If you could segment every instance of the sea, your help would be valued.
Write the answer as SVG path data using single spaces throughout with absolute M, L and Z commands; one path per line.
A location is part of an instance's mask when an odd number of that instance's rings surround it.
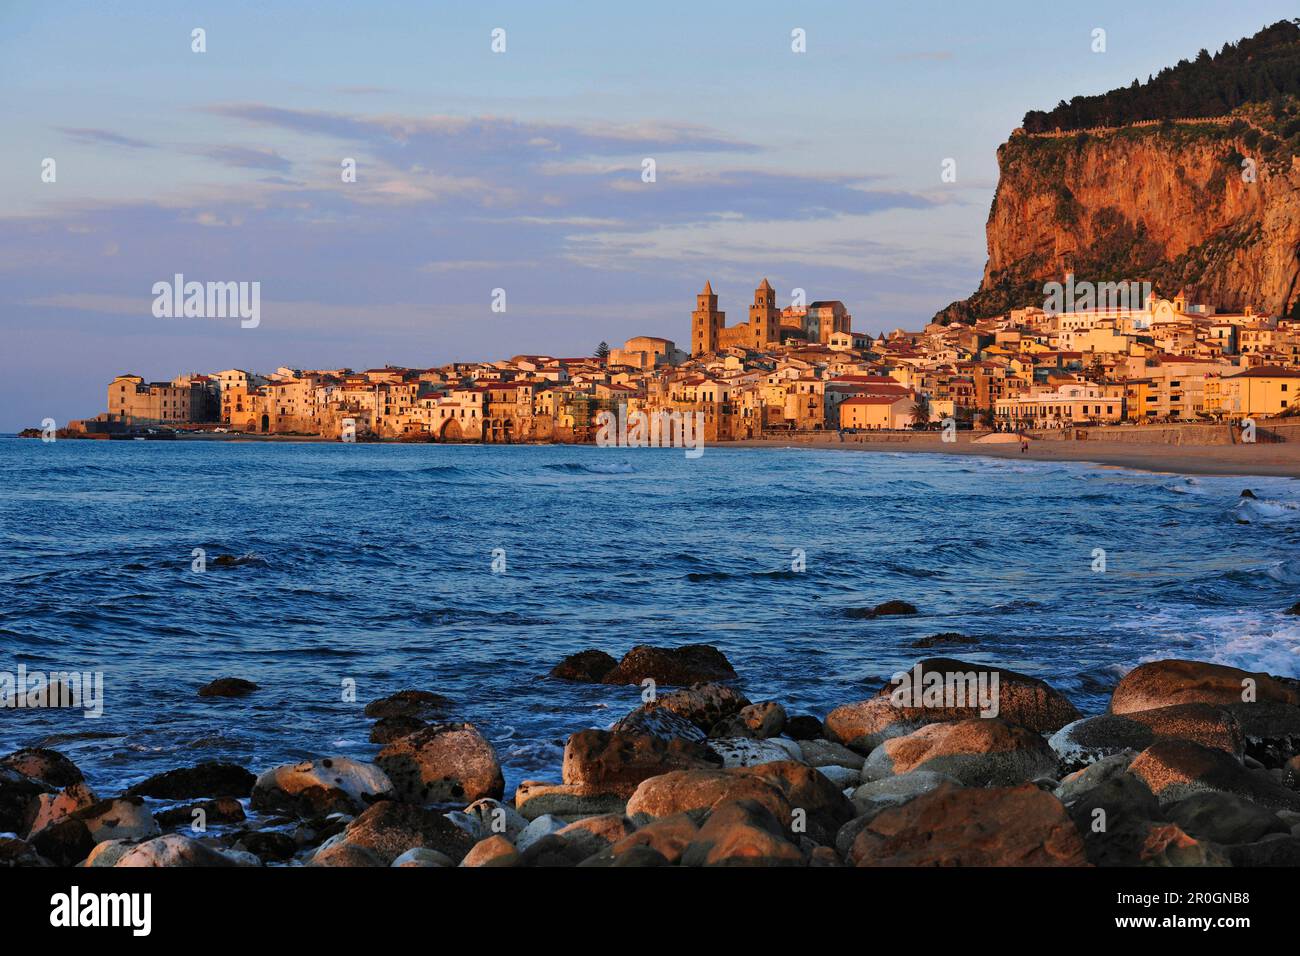
M 565 655 L 594 647 L 618 657 L 635 645 L 713 644 L 730 658 L 751 701 L 780 700 L 791 714 L 817 714 L 873 694 L 891 675 L 930 655 L 994 664 L 1043 678 L 1087 713 L 1101 712 L 1117 679 L 1141 661 L 1180 656 L 1300 677 L 1300 618 L 1285 613 L 1300 597 L 1300 482 L 1285 478 L 1191 477 L 1098 466 L 926 454 L 713 446 L 692 460 L 679 449 L 198 441 L 89 441 L 0 438 L 0 673 L 70 671 L 103 674 L 102 715 L 63 710 L 0 709 L 0 754 L 25 746 L 51 746 L 73 758 L 102 797 L 155 773 L 208 760 L 234 761 L 254 771 L 328 754 L 373 758 L 364 704 L 402 689 L 426 689 L 452 698 L 454 718 L 474 723 L 498 750 L 510 793 L 521 779 L 558 780 L 564 741 L 576 729 L 607 726 L 640 703 L 641 688 L 567 683 L 546 676 Z M 243 699 L 198 698 L 199 686 L 226 675 L 254 681 L 261 689 Z M 913 603 L 915 616 L 863 618 L 862 610 L 893 599 Z M 925 650 L 914 643 L 945 631 L 975 642 Z

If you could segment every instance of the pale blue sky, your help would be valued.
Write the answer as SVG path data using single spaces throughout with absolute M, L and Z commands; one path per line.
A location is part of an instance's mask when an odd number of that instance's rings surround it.
M 0 106 L 7 128 L 0 154 L 0 371 L 5 385 L 0 430 L 99 413 L 110 377 L 129 370 L 153 379 L 229 367 L 424 365 L 521 353 L 589 354 L 598 342 L 654 333 L 686 342 L 694 293 L 710 278 L 733 322 L 744 316 L 752 287 L 769 276 L 783 305 L 796 285 L 815 298 L 841 298 L 866 331 L 918 325 L 977 285 L 985 258 L 984 225 L 996 180 L 995 150 L 1027 110 L 1111 88 L 1295 14 L 1290 3 L 1005 3 L 512 3 L 22 2 L 0 5 Z M 262 325 L 252 330 L 227 320 L 155 320 L 150 287 L 179 271 L 194 280 L 261 282 Z M 342 158 L 358 159 L 358 182 L 340 182 Z M 193 27 L 207 30 L 207 53 L 189 51 Z M 489 311 L 494 287 L 507 290 L 507 314 Z M 657 160 L 657 183 L 641 183 L 642 158 Z M 808 53 L 791 53 L 790 31 L 806 30 Z M 492 28 L 506 29 L 507 52 L 490 52 Z M 57 160 L 57 183 L 40 181 L 43 158 Z M 1093 28 L 1107 30 L 1107 52 L 1090 52 Z M 940 164 L 957 160 L 957 183 L 940 182 Z

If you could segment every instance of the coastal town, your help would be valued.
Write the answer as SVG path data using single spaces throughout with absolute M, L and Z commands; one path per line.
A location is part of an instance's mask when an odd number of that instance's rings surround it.
M 525 443 L 584 443 L 594 441 L 600 413 L 699 414 L 708 443 L 827 433 L 862 433 L 934 428 L 947 421 L 959 428 L 1013 431 L 1178 422 L 1231 423 L 1296 414 L 1300 382 L 1300 320 L 1257 314 L 1249 306 L 1238 312 L 1156 295 L 1074 311 L 1029 306 L 970 324 L 928 324 L 919 331 L 895 330 L 875 336 L 853 330 L 853 318 L 841 300 L 820 300 L 782 307 L 766 278 L 755 289 L 746 320 L 730 325 L 709 282 L 696 297 L 687 351 L 665 337 L 636 336 L 613 348 L 603 343 L 589 356 L 518 355 L 498 361 L 457 362 L 434 368 L 308 369 L 281 367 L 266 374 L 240 369 L 185 373 L 163 382 L 123 373 L 107 384 L 107 409 L 95 418 L 70 422 L 66 434 L 87 437 L 126 437 L 142 430 L 442 442 Z

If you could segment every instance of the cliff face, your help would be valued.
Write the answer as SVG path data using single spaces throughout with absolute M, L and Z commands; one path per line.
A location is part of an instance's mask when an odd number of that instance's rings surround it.
M 954 303 L 935 317 L 939 320 L 969 321 L 1019 307 L 1043 304 L 1043 282 L 1058 280 L 1072 268 L 1078 281 L 1152 281 L 1156 294 L 1168 297 L 1185 288 L 1190 302 L 1203 302 L 1227 310 L 1249 306 L 1276 315 L 1292 313 L 1300 298 L 1300 159 L 1277 155 L 1256 159 L 1255 182 L 1243 181 L 1241 163 L 1259 137 L 1241 124 L 1186 124 L 1125 127 L 1114 131 L 1035 137 L 1018 131 L 999 150 L 1000 177 L 987 225 L 988 260 L 980 287 L 971 298 Z

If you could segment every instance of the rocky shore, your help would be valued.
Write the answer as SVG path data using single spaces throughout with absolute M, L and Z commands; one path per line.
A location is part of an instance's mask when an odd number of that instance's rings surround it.
M 495 749 L 472 724 L 448 719 L 454 703 L 427 689 L 402 689 L 365 707 L 379 751 L 372 764 L 334 756 L 253 771 L 211 761 L 154 775 L 113 796 L 98 795 L 71 760 L 51 749 L 25 749 L 0 758 L 0 866 L 587 866 L 1300 866 L 1300 681 L 1200 662 L 1169 659 L 1140 665 L 1118 682 L 1106 713 L 1083 717 L 1066 697 L 1041 680 L 1003 669 L 944 658 L 921 659 L 911 673 L 917 677 L 980 674 L 995 688 L 996 717 L 967 702 L 900 702 L 894 684 L 822 716 L 791 713 L 777 701 L 749 701 L 729 660 L 710 645 L 634 648 L 620 660 L 593 649 L 557 662 L 550 679 L 639 686 L 644 703 L 606 728 L 579 728 L 566 740 L 559 782 L 523 781 L 508 798 Z M 259 693 L 256 683 L 227 677 L 197 690 L 208 698 Z

